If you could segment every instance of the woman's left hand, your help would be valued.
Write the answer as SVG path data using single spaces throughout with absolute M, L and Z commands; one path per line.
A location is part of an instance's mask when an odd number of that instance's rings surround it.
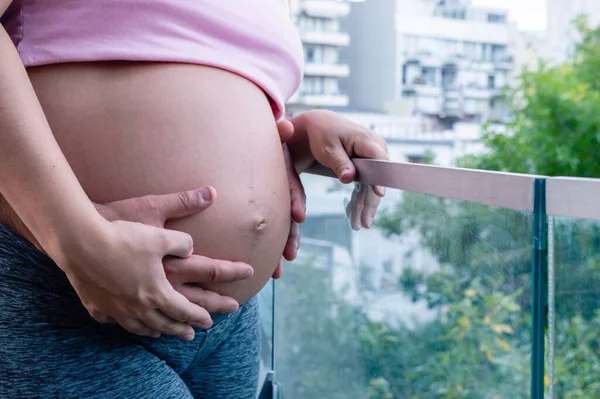
M 291 218 L 290 229 L 287 242 L 282 256 L 278 265 L 272 276 L 275 280 L 282 276 L 284 261 L 293 261 L 296 257 L 300 243 L 300 224 L 305 220 L 306 214 L 306 197 L 304 188 L 297 172 L 286 142 L 290 140 L 294 133 L 294 127 L 289 120 L 283 120 L 277 123 L 278 132 L 283 143 L 283 149 L 287 172 L 290 192 L 291 208 Z
M 342 183 L 351 183 L 356 178 L 356 169 L 350 158 L 354 157 L 384 160 L 389 159 L 386 141 L 369 129 L 331 111 L 319 110 L 311 110 L 303 113 L 289 120 L 282 120 L 277 124 L 281 140 L 288 145 L 284 150 L 292 203 L 292 225 L 283 256 L 273 276 L 278 279 L 281 275 L 284 258 L 292 261 L 296 256 L 300 238 L 299 224 L 305 219 L 305 194 L 297 172 L 305 169 L 316 161 L 332 170 Z M 370 228 L 381 199 L 385 194 L 385 188 L 380 186 L 372 186 L 358 183 L 346 208 L 353 229 L 358 230 L 362 227 Z

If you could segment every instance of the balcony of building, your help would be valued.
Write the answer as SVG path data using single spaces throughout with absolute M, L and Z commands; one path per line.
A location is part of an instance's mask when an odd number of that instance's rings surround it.
M 319 76 L 328 77 L 345 78 L 350 75 L 350 67 L 346 64 L 336 63 L 314 62 L 306 62 L 304 66 L 304 72 L 305 76 Z
M 299 31 L 300 37 L 303 43 L 310 44 L 315 44 L 333 46 L 339 46 L 337 47 L 348 46 L 350 43 L 350 38 L 349 34 L 342 32 L 316 31 L 311 31 L 300 29 Z
M 346 107 L 349 103 L 349 99 L 348 95 L 340 93 L 334 93 L 298 92 L 290 99 L 288 103 L 292 108 L 297 107 L 306 107 L 310 108 L 319 107 Z
M 373 228 L 354 232 L 350 226 L 346 209 L 352 209 L 357 192 L 338 183 L 327 170 L 315 166 L 303 179 L 308 194 L 308 216 L 302 232 L 307 247 L 297 261 L 286 265 L 283 278 L 268 285 L 260 295 L 263 341 L 261 399 L 466 397 L 481 398 L 594 398 L 600 395 L 598 332 L 600 328 L 600 205 L 600 180 L 547 177 L 356 159 L 360 183 L 387 186 L 387 195 L 382 200 Z M 573 386 L 586 387 L 576 393 Z
M 346 2 L 333 0 L 302 0 L 299 7 L 300 11 L 311 17 L 326 18 L 335 19 L 345 17 L 350 13 L 350 5 Z

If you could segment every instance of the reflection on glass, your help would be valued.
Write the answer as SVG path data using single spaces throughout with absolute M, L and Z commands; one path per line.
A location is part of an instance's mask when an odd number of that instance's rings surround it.
M 596 222 L 565 218 L 555 218 L 553 231 L 555 288 L 554 297 L 555 310 L 554 325 L 554 365 L 553 385 L 555 398 L 578 399 L 600 397 L 600 222 Z M 546 386 L 551 383 L 546 375 Z
M 283 397 L 296 399 L 309 398 L 512 398 L 529 397 L 531 320 L 531 215 L 518 212 L 390 189 L 381 205 L 375 229 L 352 232 L 345 217 L 343 202 L 350 194 L 332 179 L 309 176 L 304 180 L 309 200 L 299 259 L 285 267 L 283 278 L 276 283 L 276 370 L 283 387 Z
M 259 390 L 263 383 L 267 372 L 273 369 L 271 352 L 273 348 L 272 335 L 272 324 L 273 320 L 272 313 L 272 300 L 273 288 L 271 283 L 268 283 L 261 291 L 258 295 L 259 308 L 261 321 L 261 350 L 260 373 Z

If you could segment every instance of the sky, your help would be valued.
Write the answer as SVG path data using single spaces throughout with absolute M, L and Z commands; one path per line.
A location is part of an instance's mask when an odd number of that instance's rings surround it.
M 520 30 L 543 30 L 546 26 L 546 0 L 472 0 L 472 4 L 481 6 L 505 9 L 508 9 L 509 13 L 509 19 L 516 22 Z

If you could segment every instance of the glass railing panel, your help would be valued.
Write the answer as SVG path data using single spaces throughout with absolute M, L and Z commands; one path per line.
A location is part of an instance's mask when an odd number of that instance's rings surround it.
M 547 364 L 545 379 L 546 390 L 555 398 L 574 399 L 600 398 L 600 222 L 566 217 L 554 217 L 550 231 L 549 276 L 549 311 Z
M 273 345 L 273 336 L 272 332 L 273 326 L 273 315 L 272 311 L 273 287 L 272 282 L 269 282 L 261 291 L 258 296 L 261 326 L 261 342 L 260 365 L 260 373 L 259 390 L 263 384 L 268 371 L 273 369 L 272 355 Z
M 285 266 L 283 278 L 276 283 L 275 329 L 275 368 L 285 398 L 510 398 L 529 397 L 531 334 L 531 252 L 532 215 L 527 213 L 390 189 L 382 203 L 373 229 L 354 232 L 349 226 L 344 209 L 344 202 L 351 194 L 332 179 L 308 175 L 303 180 L 308 194 L 308 217 L 304 227 L 299 259 Z

